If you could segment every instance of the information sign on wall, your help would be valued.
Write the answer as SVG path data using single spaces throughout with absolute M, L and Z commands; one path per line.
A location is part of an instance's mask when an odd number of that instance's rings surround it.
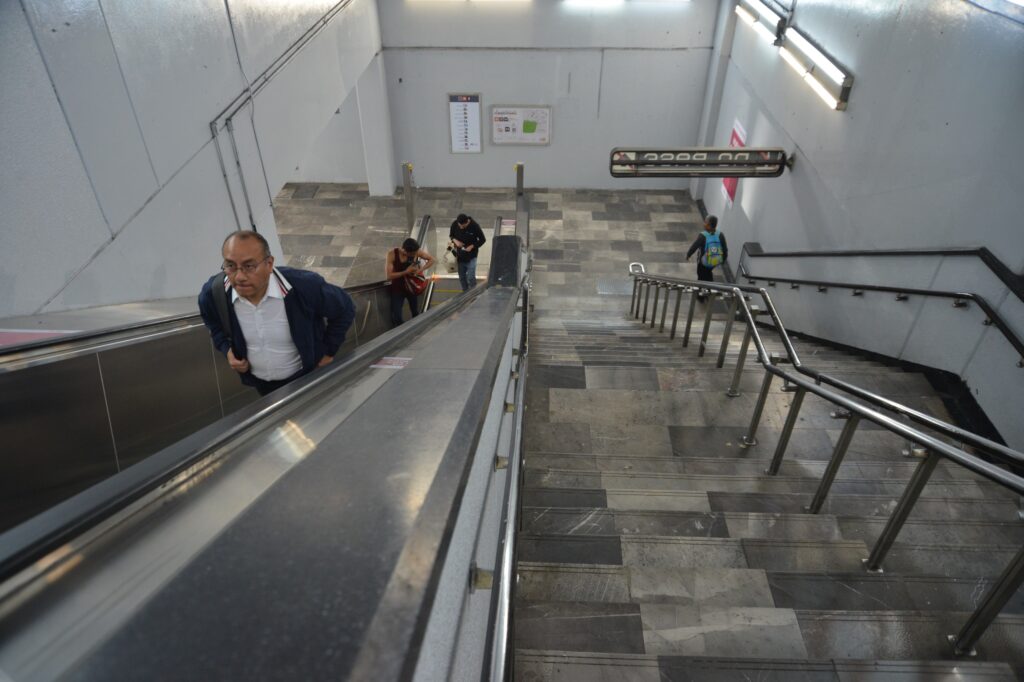
M 451 153 L 482 153 L 481 134 L 481 99 L 479 94 L 448 94 L 450 138 L 450 147 Z
M 745 130 L 737 119 L 734 123 L 730 138 L 729 146 L 734 147 L 741 148 L 745 146 L 745 142 L 746 134 Z M 723 178 L 723 193 L 729 205 L 734 201 L 738 185 L 738 178 L 734 177 Z
M 494 105 L 491 110 L 492 143 L 496 145 L 546 145 L 550 143 L 551 135 L 551 106 L 504 106 Z

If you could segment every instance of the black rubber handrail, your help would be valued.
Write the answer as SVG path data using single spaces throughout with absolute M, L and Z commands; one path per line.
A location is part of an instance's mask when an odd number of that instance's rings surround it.
M 760 296 L 785 348 L 788 361 L 798 372 L 813 379 L 816 384 L 826 384 L 857 398 L 902 416 L 963 443 L 969 444 L 1017 470 L 1024 470 L 1024 455 L 1004 445 L 931 416 L 875 393 L 807 367 L 802 362 L 792 343 L 770 296 L 765 288 L 738 284 L 714 285 L 706 282 L 696 283 L 689 280 L 667 276 L 635 273 L 630 273 L 635 277 L 677 286 L 692 287 L 701 286 L 716 290 L 723 286 L 743 292 Z
M 1018 367 L 1024 368 L 1024 342 L 989 303 L 981 296 L 974 293 L 855 283 L 767 276 L 749 272 L 741 259 L 736 277 L 746 279 L 752 284 L 759 280 L 800 285 L 816 286 L 824 290 L 830 288 L 849 289 L 855 291 L 870 291 L 892 293 L 905 296 L 916 296 L 951 299 L 956 301 L 973 301 L 987 317 L 984 323 L 994 325 L 1020 356 Z M 751 257 L 796 257 L 842 255 L 921 255 L 926 251 L 874 252 L 786 252 L 754 254 L 746 250 L 749 244 L 744 244 L 744 254 Z M 929 255 L 965 255 L 955 250 L 934 251 Z

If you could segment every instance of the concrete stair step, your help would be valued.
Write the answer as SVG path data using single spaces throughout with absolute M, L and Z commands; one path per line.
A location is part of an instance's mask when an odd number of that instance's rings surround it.
M 993 585 L 993 581 L 970 578 L 955 578 L 934 576 L 871 574 L 864 573 L 820 575 L 788 572 L 767 572 L 767 578 L 775 606 L 800 610 L 835 611 L 973 611 L 983 596 L 987 594 Z M 1002 614 L 1024 615 L 1024 592 L 1013 596 L 1003 609 Z
M 750 476 L 762 474 L 770 463 L 769 458 L 753 458 L 665 457 L 634 455 L 530 452 L 526 460 L 527 468 L 605 472 L 659 473 Z M 909 479 L 919 464 L 919 460 L 888 461 L 858 461 L 844 462 L 837 473 L 838 479 Z M 779 472 L 780 476 L 822 478 L 828 462 L 818 460 L 784 459 Z M 975 474 L 955 464 L 941 463 L 932 474 L 932 480 L 979 480 Z
M 644 654 L 619 654 L 520 649 L 515 654 L 515 681 L 522 682 L 749 682 L 902 682 L 960 682 L 967 680 L 982 682 L 1008 682 L 1018 679 L 1011 667 L 1004 663 L 956 660 L 951 661 L 812 660 L 753 658 L 722 658 Z
M 947 636 L 957 633 L 970 616 L 970 612 L 877 611 L 873 612 L 827 611 L 802 610 L 796 612 L 807 650 L 807 655 L 814 658 L 848 658 L 861 659 L 874 656 L 880 659 L 936 659 L 951 656 Z M 1024 617 L 1016 615 L 999 615 L 977 644 L 977 655 L 973 660 L 983 661 L 987 660 L 1024 662 Z
M 682 491 L 551 488 L 523 488 L 523 505 L 529 507 L 571 508 L 576 507 L 605 508 L 617 511 L 697 511 L 777 513 L 801 514 L 814 496 L 806 494 L 737 493 Z M 920 497 L 910 518 L 917 519 L 947 520 L 951 519 L 1014 522 L 1019 521 L 1019 509 L 1012 500 L 962 499 Z M 896 496 L 862 495 L 841 495 L 833 493 L 826 500 L 820 513 L 838 516 L 859 516 L 888 518 L 896 507 Z
M 820 481 L 814 478 L 778 476 L 721 476 L 690 474 L 600 472 L 528 468 L 524 473 L 524 484 L 529 487 L 578 488 L 594 489 L 684 491 L 748 493 L 794 493 L 814 496 Z M 1016 499 L 1013 495 L 1001 488 L 982 486 L 971 480 L 932 480 L 924 487 L 923 495 L 927 497 L 969 499 Z M 897 497 L 902 494 L 906 486 L 905 480 L 883 481 L 867 479 L 836 479 L 829 494 L 879 495 Z
M 595 508 L 524 508 L 521 514 L 521 530 L 535 534 L 582 535 L 654 535 L 672 537 L 705 537 L 767 539 L 859 540 L 872 545 L 880 535 L 887 518 L 841 517 L 827 515 L 760 513 L 679 511 L 625 511 Z M 906 521 L 899 534 L 902 542 L 920 544 L 994 544 L 1019 545 L 1024 543 L 1024 523 L 912 518 Z

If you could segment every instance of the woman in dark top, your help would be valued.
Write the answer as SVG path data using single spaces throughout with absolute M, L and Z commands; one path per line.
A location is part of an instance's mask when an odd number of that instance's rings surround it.
M 405 301 L 409 302 L 411 317 L 419 315 L 419 299 L 417 289 L 417 277 L 433 266 L 435 262 L 434 257 L 421 247 L 415 239 L 409 238 L 404 241 L 401 248 L 395 248 L 388 251 L 386 256 L 385 275 L 390 284 L 391 306 L 391 320 L 393 327 L 402 324 L 402 309 Z

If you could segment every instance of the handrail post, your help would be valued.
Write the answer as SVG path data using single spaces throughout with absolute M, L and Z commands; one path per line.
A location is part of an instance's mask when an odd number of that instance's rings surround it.
M 670 340 L 675 338 L 681 302 L 684 288 L 680 285 L 677 289 L 677 297 L 671 329 L 670 336 Z
M 631 316 L 634 314 L 634 310 L 636 306 L 637 298 L 637 294 L 639 287 L 639 278 L 635 277 L 633 279 L 634 281 L 632 293 L 631 304 L 629 315 Z
M 937 453 L 929 451 L 927 455 L 916 468 L 897 506 L 878 539 L 869 557 L 864 560 L 868 572 L 882 572 L 881 564 L 896 538 L 941 457 Z
M 653 284 L 649 279 L 646 283 L 645 295 L 644 298 L 643 315 L 641 319 L 642 323 L 646 323 L 646 319 L 648 307 L 650 296 L 650 290 Z
M 655 294 L 651 313 L 650 328 L 654 328 L 656 321 L 659 297 L 660 297 L 660 292 L 663 287 L 662 283 L 657 283 L 654 285 L 655 289 Z M 645 312 L 645 320 L 646 318 L 646 310 Z
M 664 299 L 663 306 L 659 328 L 659 331 L 663 332 L 665 328 L 665 324 L 667 312 L 670 296 L 671 286 L 666 284 L 665 289 L 665 295 Z
M 415 214 L 414 199 L 412 185 L 412 173 L 413 167 L 412 163 L 407 162 L 402 164 L 403 183 L 403 190 L 406 208 L 406 215 L 408 231 L 411 232 L 415 221 Z
M 698 350 L 698 357 L 703 357 L 706 349 L 706 344 L 709 333 L 710 326 L 713 314 L 713 304 L 715 300 L 715 296 L 714 293 L 709 292 L 707 299 L 706 309 L 701 338 Z
M 636 309 L 634 316 L 634 319 L 639 319 L 640 315 L 641 307 L 641 302 L 648 283 L 645 279 L 641 279 L 638 291 Z
M 516 196 L 519 196 L 523 195 L 524 189 L 524 163 L 516 163 L 514 167 L 516 176 Z
M 723 368 L 732 328 L 738 305 L 738 298 L 740 294 L 734 291 L 731 301 L 724 329 L 722 342 L 720 348 L 718 357 L 716 367 Z
M 776 475 L 779 470 L 801 407 L 804 398 L 806 394 L 806 389 L 800 386 L 796 391 L 789 409 L 783 429 L 780 434 L 776 449 L 768 469 L 764 472 L 769 475 Z
M 732 384 L 725 394 L 729 397 L 736 397 L 740 395 L 739 388 L 745 361 L 751 339 L 751 327 L 748 323 L 745 327 L 744 335 L 735 369 Z
M 765 375 L 760 392 L 752 417 L 750 426 L 747 434 L 742 437 L 740 447 L 749 447 L 757 444 L 756 433 L 758 426 L 768 395 L 774 374 L 766 369 Z
M 805 507 L 805 511 L 816 515 L 822 507 L 829 492 L 861 418 L 860 415 L 854 414 L 846 423 L 838 440 L 814 497 L 809 505 Z
M 965 624 L 958 635 L 949 635 L 948 639 L 953 645 L 955 655 L 974 655 L 974 645 L 1008 601 L 1013 596 L 1024 582 L 1024 547 L 1017 554 L 988 592 L 981 604 Z
M 693 318 L 695 310 L 696 300 L 696 295 L 694 290 L 691 286 L 690 293 L 690 300 L 688 314 L 683 336 L 682 346 L 687 347 L 688 345 Z

